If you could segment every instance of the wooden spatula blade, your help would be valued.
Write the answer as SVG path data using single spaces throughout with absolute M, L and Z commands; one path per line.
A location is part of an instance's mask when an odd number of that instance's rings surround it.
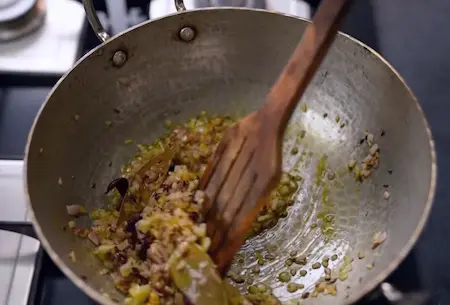
M 216 163 L 215 167 L 212 171 L 211 177 L 208 182 L 207 186 L 205 189 L 205 195 L 212 201 L 216 201 L 219 194 L 219 192 L 222 188 L 225 181 L 223 177 L 229 177 L 233 167 L 246 141 L 246 136 L 239 136 L 239 126 L 235 126 L 230 130 L 231 132 L 232 140 L 229 141 L 227 146 L 221 155 L 220 162 Z M 217 211 L 215 209 L 215 205 L 205 213 L 207 218 L 210 214 L 214 215 Z
M 279 175 L 280 169 L 277 167 L 278 163 L 274 162 L 263 162 L 264 166 L 255 167 L 256 164 L 260 164 L 256 157 L 253 153 L 250 164 L 246 168 L 239 181 L 238 186 L 228 202 L 222 202 L 221 205 L 224 209 L 219 220 L 213 235 L 210 250 L 211 256 L 216 263 L 221 274 L 225 273 L 234 255 L 245 241 L 246 237 L 264 204 Z M 276 149 L 273 153 L 266 151 L 269 158 L 278 152 Z M 226 183 L 232 182 L 228 179 Z
M 213 229 L 208 234 L 209 236 L 213 236 L 210 248 L 211 253 L 215 253 L 214 251 L 222 245 L 223 239 L 233 222 L 234 218 L 245 203 L 248 198 L 250 192 L 256 178 L 255 173 L 251 169 L 247 167 L 238 183 L 239 186 L 232 195 L 230 200 L 226 202 L 217 202 L 216 205 L 221 205 L 222 214 L 215 217 L 214 226 L 209 226 Z
M 238 203 L 242 202 L 242 200 L 236 199 L 236 196 L 244 196 L 244 194 L 238 193 L 237 195 L 236 190 L 245 191 L 245 186 L 241 185 L 241 180 L 246 179 L 245 174 L 245 170 L 248 166 L 253 155 L 251 154 L 242 153 L 236 161 L 231 170 L 229 177 L 221 188 L 211 211 L 209 219 L 211 219 L 208 229 L 208 236 L 212 236 L 212 245 L 215 246 L 215 231 L 226 229 L 230 224 L 232 220 L 232 216 L 236 214 L 239 207 Z M 252 144 L 248 142 L 246 146 Z M 247 150 L 248 146 L 243 148 Z M 214 223 L 218 225 L 211 225 Z
M 243 243 L 265 201 L 260 199 L 268 196 L 269 192 L 274 188 L 281 174 L 281 148 L 284 131 L 290 116 L 328 50 L 337 32 L 339 24 L 352 0 L 324 0 L 313 18 L 313 23 L 309 24 L 300 42 L 267 97 L 265 105 L 258 111 L 238 122 L 227 135 L 221 143 L 202 181 L 201 187 L 205 190 L 207 199 L 205 206 L 208 234 L 212 240 L 210 252 L 221 273 L 225 272 L 235 253 Z

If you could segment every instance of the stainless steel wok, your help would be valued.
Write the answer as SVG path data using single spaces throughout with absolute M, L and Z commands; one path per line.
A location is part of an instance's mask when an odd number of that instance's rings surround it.
M 186 11 L 181 0 L 175 1 L 178 13 L 134 27 L 114 37 L 109 37 L 98 22 L 90 0 L 86 0 L 85 5 L 91 23 L 98 36 L 104 43 L 82 58 L 55 86 L 36 119 L 30 135 L 26 153 L 26 188 L 33 215 L 33 224 L 38 237 L 52 259 L 73 282 L 99 304 L 111 305 L 123 300 L 108 277 L 99 274 L 100 265 L 89 251 L 90 245 L 61 228 L 71 219 L 66 212 L 67 204 L 82 204 L 91 209 L 105 205 L 104 192 L 108 183 L 120 174 L 120 166 L 133 156 L 136 147 L 124 144 L 124 139 L 132 139 L 137 143 L 148 143 L 163 133 L 165 119 L 182 122 L 204 110 L 211 114 L 244 115 L 256 109 L 263 103 L 264 97 L 299 40 L 308 21 L 285 15 L 260 10 L 228 8 Z M 246 257 L 243 269 L 256 263 L 251 257 L 255 251 L 269 245 L 277 249 L 277 259 L 263 267 L 258 279 L 271 284 L 275 295 L 284 303 L 301 298 L 302 292 L 311 290 L 324 272 L 308 267 L 308 275 L 298 280 L 306 286 L 302 291 L 290 294 L 276 278 L 291 250 L 307 255 L 309 262 L 321 261 L 324 255 L 338 254 L 338 259 L 330 263 L 330 268 L 338 270 L 346 255 L 354 259 L 347 281 L 338 281 L 336 296 L 321 296 L 304 300 L 301 304 L 348 304 L 356 301 L 378 286 L 399 264 L 415 243 L 427 219 L 433 200 L 436 183 L 436 156 L 429 127 L 417 100 L 399 75 L 382 57 L 365 45 L 345 34 L 339 34 L 331 50 L 311 84 L 302 102 L 307 108 L 298 109 L 293 115 L 285 138 L 284 170 L 297 170 L 303 178 L 297 201 L 289 211 L 289 216 L 264 234 L 252 239 L 242 248 L 241 254 Z M 362 140 L 368 130 L 380 148 L 380 165 L 365 182 L 358 182 L 345 170 L 350 159 L 361 160 L 368 154 Z M 335 175 L 324 201 L 324 186 L 316 184 L 318 165 L 326 157 L 326 171 Z M 325 208 L 333 216 L 332 236 L 327 235 L 319 217 Z M 372 251 L 372 235 L 377 232 L 387 232 L 387 240 Z M 300 154 L 294 156 L 290 152 L 296 137 L 304 130 L 306 134 L 299 147 Z M 67 254 L 74 250 L 78 261 L 73 263 Z M 358 253 L 363 251 L 365 259 L 358 259 Z

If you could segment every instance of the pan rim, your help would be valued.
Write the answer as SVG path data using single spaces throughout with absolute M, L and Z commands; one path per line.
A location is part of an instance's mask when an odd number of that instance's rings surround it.
M 347 304 L 352 304 L 354 303 L 372 291 L 388 277 L 403 261 L 413 248 L 421 234 L 429 218 L 429 215 L 434 202 L 437 184 L 437 156 L 435 148 L 435 143 L 430 126 L 422 107 L 418 101 L 417 97 L 401 75 L 390 62 L 374 49 L 362 42 L 346 33 L 339 32 L 340 34 L 359 45 L 371 52 L 374 55 L 389 68 L 394 75 L 400 80 L 412 98 L 416 107 L 420 114 L 427 134 L 431 161 L 431 174 L 428 194 L 425 207 L 416 227 L 408 241 L 391 262 L 382 272 L 367 283 L 360 292 L 358 297 L 350 296 Z
M 99 291 L 93 288 L 67 266 L 49 243 L 35 217 L 28 188 L 28 162 L 31 143 L 35 129 L 40 117 L 51 97 L 73 69 L 80 65 L 80 63 L 95 53 L 108 43 L 123 36 L 140 27 L 147 26 L 152 23 L 164 19 L 175 18 L 187 14 L 206 11 L 220 11 L 224 10 L 233 11 L 243 11 L 254 12 L 287 17 L 307 22 L 311 22 L 310 20 L 288 14 L 260 9 L 237 7 L 208 7 L 178 12 L 144 22 L 134 26 L 112 37 L 107 41 L 100 44 L 88 52 L 77 61 L 70 70 L 63 75 L 53 87 L 48 94 L 45 101 L 40 108 L 34 120 L 27 138 L 24 160 L 24 189 L 25 197 L 30 213 L 32 223 L 40 242 L 54 263 L 63 273 L 67 277 L 81 290 L 97 303 L 108 305 L 116 305 L 117 303 L 106 297 Z M 390 263 L 382 272 L 362 286 L 362 289 L 348 298 L 343 305 L 352 304 L 359 300 L 372 291 L 380 284 L 396 269 L 409 253 L 417 241 L 423 231 L 425 224 L 427 223 L 434 199 L 437 185 L 437 158 L 435 149 L 435 145 L 430 126 L 424 112 L 415 95 L 404 79 L 394 67 L 380 54 L 372 48 L 355 38 L 343 32 L 339 32 L 338 35 L 344 37 L 369 51 L 381 61 L 400 81 L 409 93 L 417 108 L 422 117 L 423 123 L 427 133 L 430 151 L 431 163 L 431 174 L 427 200 L 422 214 L 416 227 L 408 241 Z

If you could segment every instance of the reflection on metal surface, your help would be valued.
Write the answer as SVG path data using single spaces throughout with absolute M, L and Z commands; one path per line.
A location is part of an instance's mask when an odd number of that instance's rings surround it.
M 396 302 L 401 300 L 403 298 L 403 294 L 398 290 L 390 284 L 385 282 L 381 284 L 381 289 L 383 293 L 388 300 L 392 302 Z
M 175 6 L 176 10 L 180 12 L 181 11 L 187 10 L 186 9 L 186 8 L 184 4 L 183 0 L 175 0 Z
M 394 305 L 427 305 L 430 299 L 428 293 L 422 291 L 416 292 L 409 292 L 405 294 L 400 291 L 389 283 L 385 282 L 380 285 L 380 289 L 385 298 Z
M 92 28 L 99 39 L 103 42 L 107 41 L 110 37 L 111 36 L 107 33 L 99 19 L 92 0 L 83 0 L 83 4 L 86 14 L 88 20 Z

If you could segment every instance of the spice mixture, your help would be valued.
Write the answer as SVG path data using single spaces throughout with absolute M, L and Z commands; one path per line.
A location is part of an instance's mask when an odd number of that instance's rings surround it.
M 169 131 L 166 135 L 149 145 L 138 145 L 138 153 L 122 170 L 122 176 L 129 181 L 129 188 L 124 200 L 117 191 L 113 192 L 110 208 L 94 210 L 89 215 L 92 220 L 92 227 L 88 229 L 80 229 L 70 226 L 77 235 L 87 238 L 95 245 L 94 253 L 103 263 L 105 268 L 102 273 L 111 275 L 116 287 L 127 296 L 125 303 L 131 305 L 183 304 L 183 298 L 170 275 L 169 260 L 182 244 L 193 243 L 206 253 L 211 241 L 206 235 L 206 226 L 202 218 L 203 191 L 198 190 L 199 180 L 215 147 L 233 120 L 227 117 L 210 117 L 203 113 L 197 117 L 189 120 L 186 124 L 171 127 L 168 121 Z M 281 184 L 273 193 L 270 201 L 260 214 L 253 226 L 252 234 L 256 234 L 275 225 L 278 219 L 287 215 L 286 210 L 296 190 L 299 177 L 283 174 Z M 257 304 L 277 302 L 274 298 L 261 297 L 254 294 L 250 299 Z M 75 216 L 87 213 L 81 206 L 68 206 L 68 214 Z M 118 207 L 122 203 L 126 221 L 116 224 L 119 217 Z M 170 156 L 170 163 L 154 162 L 155 156 Z

